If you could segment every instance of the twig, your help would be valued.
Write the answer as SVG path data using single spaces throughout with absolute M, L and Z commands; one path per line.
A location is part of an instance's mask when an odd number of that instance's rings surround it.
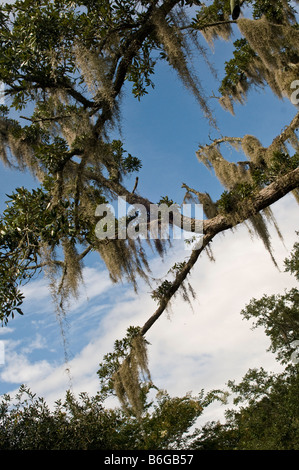
M 138 183 L 138 175 L 136 178 L 134 187 L 132 191 L 132 194 L 134 194 L 136 189 L 137 189 Z
M 20 118 L 31 121 L 33 123 L 41 122 L 46 121 L 53 121 L 61 119 L 68 119 L 72 117 L 71 115 L 68 115 L 64 116 L 60 116 L 48 117 L 37 119 L 27 118 L 29 117 L 24 116 L 20 116 Z
M 224 21 L 220 21 L 203 25 L 190 24 L 180 28 L 182 30 L 188 29 L 201 30 L 210 27 L 227 24 L 235 24 L 238 22 L 235 20 L 226 20 Z

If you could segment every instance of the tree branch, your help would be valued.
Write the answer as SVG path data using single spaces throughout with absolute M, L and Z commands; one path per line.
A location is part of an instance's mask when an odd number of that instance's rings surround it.
M 20 119 L 21 118 L 25 120 L 32 121 L 30 122 L 35 123 L 47 121 L 56 121 L 58 120 L 69 119 L 73 117 L 70 115 L 65 115 L 49 117 L 44 117 L 39 119 L 35 119 L 29 118 L 25 116 L 20 115 Z
M 227 20 L 223 21 L 219 21 L 211 23 L 208 23 L 202 26 L 194 24 L 187 25 L 180 28 L 182 30 L 189 29 L 193 29 L 197 31 L 199 31 L 207 28 L 210 27 L 222 25 L 235 23 L 236 25 L 237 21 L 235 20 Z
M 201 253 L 211 240 L 212 240 L 213 236 L 208 234 L 203 237 L 203 242 L 201 247 L 197 250 L 193 250 L 188 261 L 183 268 L 177 275 L 172 285 L 167 294 L 162 301 L 154 313 L 146 322 L 141 329 L 140 334 L 144 336 L 147 332 L 153 325 L 163 313 L 166 309 L 171 299 L 179 289 L 185 279 L 192 269 Z
M 113 85 L 113 99 L 115 100 L 119 94 L 124 84 L 129 67 L 136 56 L 146 38 L 154 31 L 156 27 L 154 23 L 151 19 L 154 15 L 161 14 L 165 17 L 181 0 L 166 0 L 160 7 L 156 7 L 156 1 L 149 8 L 147 13 L 144 17 L 141 25 L 139 29 L 131 33 L 122 48 L 123 54 L 121 59 L 115 69 Z M 95 133 L 98 133 L 105 123 L 111 116 L 111 106 L 108 102 L 102 102 L 94 107 L 98 109 L 102 108 L 102 112 L 94 126 Z
M 204 249 L 217 234 L 225 231 L 239 224 L 268 207 L 299 186 L 299 167 L 275 181 L 252 197 L 249 205 L 248 201 L 244 201 L 244 209 L 242 217 L 238 221 L 233 223 L 231 215 L 219 215 L 203 222 L 204 235 L 201 247 L 197 250 L 193 250 L 188 261 L 181 271 L 177 275 L 164 299 L 161 302 L 159 306 L 152 316 L 148 319 L 141 329 L 141 334 L 145 335 L 166 309 L 171 299 L 178 290 L 192 269 Z

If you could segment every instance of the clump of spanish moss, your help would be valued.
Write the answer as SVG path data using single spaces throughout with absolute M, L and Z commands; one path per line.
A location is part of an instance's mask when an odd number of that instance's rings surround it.
M 61 293 L 62 299 L 68 299 L 70 296 L 77 297 L 80 284 L 83 281 L 82 276 L 82 267 L 77 250 L 73 243 L 71 243 L 69 239 L 65 239 L 62 243 L 63 250 L 64 254 L 64 261 L 63 274 L 59 288 L 58 293 Z
M 200 29 L 201 34 L 210 46 L 213 47 L 214 45 L 215 40 L 219 39 L 220 38 L 224 40 L 224 41 L 228 41 L 230 39 L 232 32 L 232 28 L 230 23 L 226 23 L 226 22 L 229 18 L 230 17 L 226 14 L 225 13 L 222 24 L 220 21 L 218 24 L 206 27 L 203 25 Z
M 107 58 L 102 57 L 99 51 L 88 49 L 81 44 L 76 44 L 74 48 L 76 62 L 82 76 L 89 91 L 97 102 L 103 100 L 107 102 L 112 110 L 114 106 L 114 98 L 111 80 L 107 79 Z M 112 61 L 112 57 L 108 60 Z
M 210 245 L 208 244 L 205 248 L 205 252 L 207 255 L 210 261 L 215 262 L 215 258 L 212 250 Z
M 248 219 L 249 223 L 253 226 L 254 231 L 263 242 L 266 249 L 268 251 L 275 266 L 278 267 L 272 251 L 270 236 L 268 229 L 267 224 L 265 221 L 262 213 L 259 213 L 252 216 Z
M 115 392 L 124 409 L 129 412 L 130 408 L 138 419 L 140 418 L 143 411 L 144 399 L 144 394 L 141 381 L 142 379 L 151 382 L 150 373 L 148 367 L 147 346 L 147 342 L 142 335 L 138 334 L 132 340 L 130 353 L 124 360 L 118 369 L 113 375 L 112 379 Z
M 79 294 L 79 287 L 83 281 L 82 268 L 82 263 L 79 255 L 73 243 L 69 239 L 65 238 L 62 242 L 62 248 L 64 257 L 63 261 L 56 258 L 56 250 L 52 247 L 44 242 L 40 243 L 39 253 L 44 267 L 45 274 L 49 281 L 50 289 L 53 300 L 56 306 L 56 310 L 64 315 L 69 301 L 72 297 L 77 298 Z
M 180 287 L 177 292 L 173 293 L 173 282 L 166 279 L 160 283 L 151 293 L 151 297 L 160 304 L 166 304 L 166 310 L 170 314 L 171 310 L 171 306 L 170 297 L 176 298 L 176 294 L 180 294 L 185 302 L 189 303 L 190 307 L 193 308 L 191 300 L 196 300 L 196 293 L 192 286 L 190 282 L 185 279 L 180 282 Z M 184 261 L 182 262 L 176 263 L 169 269 L 167 274 L 170 274 L 174 276 L 175 280 L 179 277 L 186 266 L 186 262 Z
M 215 217 L 218 213 L 216 204 L 215 203 L 207 192 L 203 193 L 198 193 L 198 199 L 199 203 L 203 205 L 203 209 L 205 214 L 209 219 Z
M 43 179 L 44 173 L 42 169 L 42 166 L 36 157 L 32 145 L 19 124 L 8 118 L 4 117 L 0 117 L 0 157 L 5 166 L 12 167 L 16 166 L 23 172 L 27 167 L 34 176 L 41 180 Z
M 196 153 L 198 160 L 206 165 L 209 169 L 213 169 L 216 175 L 220 182 L 224 187 L 228 189 L 232 189 L 238 181 L 247 181 L 250 175 L 246 171 L 243 166 L 238 165 L 225 159 L 222 154 L 220 148 L 220 144 L 214 143 L 213 144 L 200 147 Z
M 237 22 L 241 32 L 257 55 L 257 57 L 254 65 L 259 72 L 261 77 L 264 77 L 276 95 L 280 97 L 289 95 L 290 83 L 298 77 L 299 65 L 299 32 L 293 25 L 288 23 L 280 24 L 275 24 L 269 21 L 264 15 L 260 20 L 253 20 L 242 18 Z M 251 70 L 253 69 L 253 65 L 251 65 Z
M 69 359 L 66 329 L 66 307 L 65 303 L 69 300 L 70 293 L 70 289 L 77 289 L 77 282 L 75 279 L 80 276 L 81 278 L 81 270 L 78 274 L 76 267 L 76 261 L 71 260 L 72 267 L 69 268 L 69 272 L 67 274 L 67 266 L 60 261 L 57 261 L 54 248 L 45 243 L 40 243 L 39 252 L 42 262 L 45 266 L 44 269 L 45 275 L 49 282 L 50 291 L 55 309 L 56 317 L 60 330 L 62 341 L 66 371 L 68 375 L 70 384 L 71 386 L 71 378 L 69 364 Z M 65 251 L 68 259 L 70 261 L 69 257 L 71 254 L 69 247 L 65 247 Z M 61 277 L 61 268 L 63 268 L 63 274 Z M 77 296 L 77 291 L 75 293 Z
M 189 49 L 186 40 L 179 27 L 174 25 L 170 26 L 166 19 L 162 15 L 156 14 L 154 18 L 153 17 L 156 27 L 157 35 L 165 50 L 170 65 L 174 68 L 185 87 L 194 95 L 201 107 L 205 115 L 214 126 L 215 124 L 214 118 L 209 107 L 201 85 L 196 74 L 192 71 L 191 66 L 188 62 L 184 51 Z
M 183 300 L 188 303 L 192 310 L 193 308 L 191 300 L 191 299 L 194 300 L 196 299 L 196 293 L 190 282 L 187 283 L 187 286 L 185 282 L 182 282 L 180 289 Z
M 183 184 L 182 187 L 187 189 L 187 190 L 184 197 L 183 204 L 187 201 L 189 201 L 195 203 L 199 203 L 203 206 L 203 210 L 208 219 L 215 217 L 218 214 L 217 207 L 216 203 L 213 201 L 211 197 L 207 192 L 203 193 L 200 192 L 188 187 L 186 184 Z
M 295 199 L 298 203 L 299 205 L 299 189 L 296 188 L 296 189 L 292 191 L 292 193 Z
M 265 150 L 262 145 L 260 141 L 254 136 L 250 135 L 245 135 L 242 140 L 242 148 L 245 155 L 254 163 L 258 165 L 260 165 L 263 161 Z
M 210 218 L 220 213 L 230 217 L 234 227 L 246 219 L 252 196 L 266 185 L 273 181 L 280 175 L 297 167 L 297 153 L 291 158 L 287 152 L 287 144 L 291 145 L 294 149 L 298 150 L 298 138 L 296 134 L 296 121 L 293 121 L 289 129 L 283 131 L 280 137 L 276 138 L 268 148 L 263 147 L 260 141 L 254 136 L 246 135 L 242 138 L 232 138 L 224 137 L 215 141 L 209 145 L 201 146 L 197 152 L 197 156 L 200 162 L 204 163 L 209 169 L 214 170 L 217 177 L 225 189 L 219 200 L 215 204 L 209 195 L 201 193 L 183 185 L 188 190 L 185 198 L 189 198 L 196 194 L 199 200 L 203 204 L 205 213 Z M 279 237 L 283 241 L 282 235 L 271 208 L 267 208 L 260 213 L 250 217 L 246 225 L 250 233 L 254 232 L 263 242 L 270 255 L 273 262 L 277 266 L 272 250 L 267 224 L 272 223 Z M 228 161 L 223 155 L 222 144 L 228 144 L 233 146 L 238 150 L 242 150 L 248 160 L 237 162 Z M 298 192 L 293 191 L 294 196 L 298 201 Z
M 226 75 L 219 89 L 221 96 L 218 101 L 224 108 L 234 114 L 234 103 L 245 104 L 248 92 L 252 85 L 263 87 L 268 84 L 275 95 L 281 98 L 286 96 L 291 98 L 291 83 L 297 79 L 299 71 L 299 52 L 298 41 L 299 35 L 294 14 L 285 2 L 280 19 L 272 20 L 265 15 L 258 19 L 239 18 L 238 26 L 243 37 L 234 42 L 235 48 L 232 59 L 227 62 L 225 67 Z
M 148 274 L 150 270 L 145 253 L 141 245 L 141 240 L 131 240 L 130 238 L 126 240 L 120 239 L 109 239 L 97 243 L 97 250 L 108 269 L 111 280 L 116 283 L 122 281 L 124 278 L 133 285 L 136 292 L 137 290 L 137 281 L 136 279 L 138 275 L 146 281 L 148 280 Z

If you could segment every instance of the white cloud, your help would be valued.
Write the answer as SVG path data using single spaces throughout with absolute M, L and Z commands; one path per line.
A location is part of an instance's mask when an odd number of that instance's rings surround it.
M 3 336 L 7 334 L 12 333 L 14 330 L 14 328 L 9 327 L 4 325 L 4 326 L 0 328 L 0 336 L 3 335 Z
M 23 292 L 26 299 L 31 300 L 35 302 L 43 301 L 48 298 L 49 295 L 48 284 L 47 280 L 44 278 L 33 281 L 34 282 L 30 283 L 25 285 L 22 289 Z
M 111 288 L 112 284 L 111 280 L 110 280 L 107 272 L 102 272 L 93 267 L 85 267 L 84 270 L 84 282 L 86 290 L 86 295 L 89 299 L 97 296 L 101 294 L 107 290 L 107 289 Z
M 13 354 L 5 356 L 6 360 L 5 368 L 1 374 L 1 380 L 14 384 L 21 384 L 25 383 L 28 384 L 35 383 L 38 379 L 38 381 L 46 379 L 46 378 L 52 370 L 53 367 L 46 361 L 38 361 L 34 363 L 30 363 L 30 362 L 26 355 L 13 353 Z
M 45 349 L 47 346 L 47 342 L 46 338 L 41 335 L 42 334 L 37 333 L 34 339 L 31 341 L 29 343 L 26 347 L 23 347 L 22 352 L 24 354 L 32 353 L 34 350 Z

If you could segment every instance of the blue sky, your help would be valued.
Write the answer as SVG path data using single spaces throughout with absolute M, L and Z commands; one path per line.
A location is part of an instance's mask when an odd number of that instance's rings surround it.
M 298 228 L 297 204 L 288 196 L 274 206 L 274 211 L 285 239 L 285 247 L 272 230 L 274 251 L 281 270 L 275 268 L 261 241 L 251 238 L 244 227 L 217 237 L 212 244 L 216 261 L 212 264 L 204 253 L 193 271 L 190 280 L 198 295 L 191 308 L 178 296 L 171 308 L 149 332 L 147 337 L 151 344 L 149 354 L 153 381 L 174 395 L 224 386 L 229 379 L 240 379 L 250 367 L 264 367 L 269 370 L 280 370 L 272 354 L 266 352 L 269 342 L 262 331 L 251 331 L 249 323 L 241 320 L 240 311 L 251 298 L 278 292 L 295 285 L 294 279 L 283 271 L 283 260 L 292 248 Z M 184 182 L 202 192 L 208 191 L 217 199 L 222 189 L 210 172 L 197 162 L 195 153 L 199 144 L 209 143 L 209 137 L 220 137 L 207 124 L 197 103 L 184 89 L 173 72 L 165 65 L 159 65 L 155 79 L 156 87 L 138 103 L 126 90 L 123 98 L 122 127 L 124 146 L 129 152 L 142 159 L 143 166 L 140 172 L 138 190 L 155 203 L 165 194 L 180 204 L 184 195 L 180 185 Z M 86 262 L 85 282 L 79 299 L 73 301 L 64 323 L 72 387 L 75 393 L 86 391 L 92 395 L 98 390 L 97 368 L 104 354 L 111 351 L 115 340 L 123 337 L 129 325 L 141 326 L 153 312 L 156 306 L 149 293 L 149 287 L 140 282 L 140 291 L 136 296 L 129 285 L 112 285 L 100 259 L 93 255 Z M 17 317 L 0 330 L 0 338 L 5 344 L 5 364 L 0 365 L 0 394 L 14 391 L 23 383 L 51 403 L 62 397 L 70 384 L 68 375 L 65 370 L 63 342 L 45 279 L 41 277 L 25 287 L 24 317 Z M 231 136 L 255 135 L 267 146 L 296 113 L 295 107 L 287 100 L 277 100 L 269 89 L 251 92 L 245 106 L 236 106 L 236 115 L 232 116 L 212 100 L 221 134 Z M 16 173 L 1 167 L 0 203 L 3 209 L 6 196 L 17 186 L 30 187 L 37 184 L 26 173 Z M 151 261 L 153 276 L 164 276 L 175 261 L 182 261 L 189 253 L 178 240 L 163 263 L 154 256 Z M 231 44 L 217 43 L 214 54 L 210 53 L 222 78 L 223 73 L 223 61 L 229 58 Z M 207 95 L 217 94 L 218 83 L 207 73 L 205 65 L 202 61 L 195 65 L 202 70 L 202 84 L 207 87 Z M 205 421 L 222 415 L 222 411 L 216 403 L 203 417 Z M 134 185 L 134 175 L 128 184 Z

